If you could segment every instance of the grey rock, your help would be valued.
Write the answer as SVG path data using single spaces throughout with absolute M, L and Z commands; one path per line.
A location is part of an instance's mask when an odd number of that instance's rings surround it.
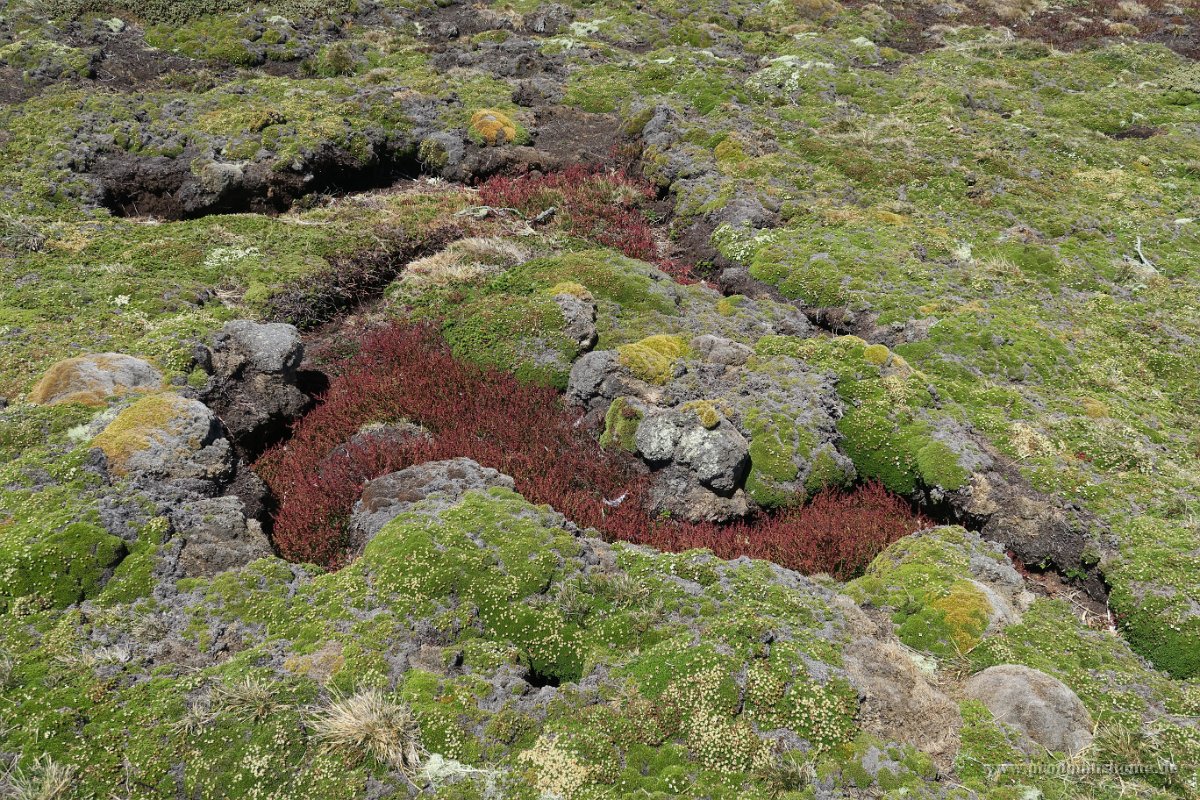
M 601 387 L 607 377 L 618 369 L 617 353 L 613 351 L 594 351 L 585 354 L 574 362 L 570 371 L 567 393 L 568 399 L 585 406 L 599 394 Z
M 639 425 L 634 438 L 638 450 L 648 462 L 660 464 L 670 462 L 688 469 L 698 482 L 719 493 L 729 495 L 735 490 L 744 477 L 749 461 L 748 441 L 726 420 L 722 419 L 714 429 L 704 428 L 695 412 L 671 409 L 650 414 Z
M 668 513 L 673 517 L 695 522 L 726 522 L 743 517 L 750 512 L 751 505 L 744 491 L 739 488 L 729 496 L 724 496 L 699 483 L 694 473 L 684 467 L 673 465 L 655 472 L 649 491 L 649 504 L 654 511 Z
M 691 343 L 692 349 L 704 360 L 714 363 L 732 366 L 740 366 L 745 364 L 753 353 L 753 349 L 748 346 L 723 337 L 708 334 L 704 334 L 694 338 Z
M 327 465 L 351 456 L 357 451 L 370 447 L 402 447 L 418 440 L 429 440 L 433 437 L 428 430 L 421 425 L 406 422 L 389 424 L 375 423 L 364 426 L 347 441 L 333 449 L 317 469 L 322 470 Z
M 571 294 L 563 293 L 554 296 L 554 300 L 561 310 L 566 323 L 564 334 L 574 342 L 581 352 L 590 350 L 598 341 L 596 323 L 597 313 L 595 303 Z
M 698 421 L 681 433 L 675 454 L 675 461 L 690 468 L 702 484 L 720 493 L 730 494 L 743 480 L 749 461 L 749 445 L 745 438 L 725 419 L 714 429 L 705 429 Z
M 162 374 L 144 360 L 122 353 L 100 353 L 60 361 L 53 365 L 30 393 L 29 400 L 35 403 L 50 405 L 67 402 L 102 403 L 106 398 L 140 390 L 154 390 L 162 387 Z
M 1092 742 L 1093 723 L 1087 710 L 1077 695 L 1062 682 L 1044 673 L 1021 665 L 1006 664 L 990 667 L 965 682 L 964 693 L 967 697 L 981 701 L 997 719 L 1011 726 L 1026 736 L 1030 741 L 1048 749 L 1075 755 Z M 1032 752 L 1037 748 L 1026 745 L 1027 751 Z
M 186 486 L 202 493 L 209 493 L 232 477 L 235 465 L 235 457 L 229 442 L 223 435 L 220 422 L 214 413 L 201 402 L 176 395 L 168 395 L 174 410 L 169 418 L 138 433 L 144 444 L 131 452 L 118 464 L 110 465 L 140 484 L 167 482 Z M 214 488 L 205 492 L 203 485 L 210 485 Z
M 677 446 L 684 431 L 689 424 L 684 413 L 675 411 L 664 411 L 645 417 L 639 425 L 635 433 L 635 443 L 640 454 L 650 463 L 664 463 L 673 460 Z
M 200 185 L 208 192 L 219 197 L 241 186 L 244 180 L 244 173 L 242 167 L 236 164 L 208 161 L 199 170 Z
M 206 359 L 212 377 L 202 396 L 219 415 L 234 442 L 241 447 L 253 450 L 262 444 L 262 440 L 275 434 L 307 406 L 309 399 L 297 385 L 297 371 L 303 359 L 304 349 L 299 332 L 294 326 L 281 323 L 261 324 L 246 320 L 228 322 L 215 337 Z
M 183 544 L 178 556 L 178 577 L 210 577 L 224 571 L 248 564 L 252 561 L 273 555 L 270 543 L 256 520 L 245 518 L 243 504 L 235 497 L 228 496 L 198 500 L 178 507 L 172 513 L 172 521 Z
M 352 527 L 357 546 L 361 548 L 390 521 L 424 499 L 437 499 L 439 508 L 453 506 L 469 491 L 498 487 L 514 489 L 515 484 L 512 478 L 467 458 L 456 458 L 448 460 L 428 462 L 385 475 L 368 482 L 354 508 Z
M 928 680 L 903 646 L 893 638 L 876 632 L 873 636 L 858 637 L 847 645 L 844 655 L 845 666 L 849 680 L 860 695 L 859 720 L 863 727 L 881 737 L 905 742 L 937 758 L 947 765 L 957 751 L 959 730 L 962 722 L 958 706 Z

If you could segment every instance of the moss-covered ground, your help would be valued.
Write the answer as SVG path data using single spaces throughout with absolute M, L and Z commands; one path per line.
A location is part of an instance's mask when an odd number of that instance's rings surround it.
M 941 686 L 994 664 L 1021 663 L 1054 675 L 1078 693 L 1097 723 L 1096 742 L 1078 763 L 1200 762 L 1200 522 L 1199 280 L 1200 90 L 1194 2 L 894 4 L 722 0 L 579 3 L 325 2 L 15 0 L 0 10 L 0 654 L 0 777 L 34 773 L 43 754 L 75 769 L 70 797 L 357 797 L 410 784 L 380 763 L 323 748 L 312 738 L 312 714 L 335 695 L 377 686 L 415 710 L 426 750 L 459 763 L 421 784 L 440 797 L 823 797 L 829 795 L 1047 797 L 1194 797 L 1186 770 L 1131 777 L 992 774 L 994 762 L 1057 763 L 1058 755 L 1029 757 L 983 706 L 964 702 L 960 752 L 938 779 L 927 755 L 864 731 L 839 667 L 846 635 L 831 592 L 884 611 L 902 641 L 934 665 Z M 333 575 L 270 558 L 207 581 L 164 586 L 154 567 L 171 534 L 159 510 L 99 470 L 85 443 L 123 407 L 34 406 L 23 399 L 53 362 L 92 352 L 124 352 L 151 361 L 180 390 L 197 381 L 192 347 L 230 319 L 277 317 L 297 285 L 311 296 L 344 272 L 451 227 L 466 235 L 504 235 L 534 256 L 418 295 L 392 290 L 382 314 L 437 320 L 457 356 L 562 388 L 577 350 L 553 295 L 563 291 L 595 301 L 598 349 L 618 351 L 625 369 L 653 386 L 669 381 L 697 333 L 718 333 L 755 349 L 746 371 L 786 372 L 797 361 L 836 378 L 839 444 L 858 472 L 900 493 L 967 491 L 976 457 L 951 433 L 973 429 L 1040 490 L 1093 512 L 1116 544 L 1104 565 L 1115 631 L 1087 625 L 1067 600 L 1040 598 L 1008 628 L 994 626 L 952 529 L 896 545 L 851 585 L 798 584 L 767 566 L 615 547 L 596 563 L 551 513 L 504 492 L 474 496 L 441 515 L 412 514 L 390 525 L 354 564 Z M 788 298 L 857 322 L 816 337 L 777 335 L 762 325 L 784 306 L 673 284 L 651 267 L 500 211 L 482 217 L 468 188 L 437 182 L 340 198 L 341 190 L 383 185 L 400 169 L 478 178 L 525 146 L 570 151 L 549 113 L 587 112 L 643 141 L 642 168 L 674 204 L 669 228 L 683 257 L 741 267 Z M 748 493 L 764 507 L 788 502 L 803 458 L 809 494 L 848 478 L 828 452 L 815 452 L 793 418 L 767 406 L 753 421 Z M 224 213 L 156 220 L 120 198 L 148 163 L 195 191 L 282 213 Z M 604 446 L 631 449 L 637 414 L 620 399 L 609 407 Z M 223 179 L 255 174 L 260 197 L 221 196 Z M 246 678 L 268 688 L 256 710 L 228 699 Z M 707 398 L 691 406 L 702 419 L 720 406 Z

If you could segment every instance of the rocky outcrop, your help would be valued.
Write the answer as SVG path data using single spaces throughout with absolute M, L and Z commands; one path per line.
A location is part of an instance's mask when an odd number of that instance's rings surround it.
M 103 405 L 107 397 L 119 396 L 136 391 L 148 391 L 162 388 L 162 375 L 144 360 L 120 353 L 100 353 L 60 361 L 51 366 L 31 391 L 28 400 L 33 403 L 51 405 L 62 403 L 82 403 L 88 405 Z
M 855 476 L 854 466 L 836 447 L 839 436 L 836 423 L 843 410 L 831 378 L 790 357 L 757 358 L 749 345 L 707 332 L 686 341 L 677 336 L 653 337 L 613 350 L 591 352 L 574 362 L 568 387 L 568 398 L 606 419 L 603 440 L 636 452 L 654 472 L 650 497 L 655 510 L 690 520 L 725 521 L 746 515 L 752 508 L 782 505 L 831 485 L 843 485 Z
M 357 544 L 360 549 L 389 522 L 419 502 L 427 500 L 436 501 L 436 508 L 447 508 L 457 503 L 467 492 L 495 487 L 516 488 L 513 479 L 493 469 L 484 467 L 469 458 L 457 458 L 424 463 L 382 476 L 367 483 L 354 509 L 352 528 Z
M 305 351 L 299 332 L 294 326 L 283 323 L 258 323 L 246 320 L 237 320 L 225 324 L 209 347 L 198 347 L 195 361 L 211 376 L 201 395 L 203 400 L 217 413 L 238 450 L 254 455 L 281 433 L 292 419 L 306 408 L 311 399 L 298 387 L 298 371 Z
M 103 452 L 109 473 L 145 486 L 171 484 L 199 494 L 210 495 L 233 475 L 235 456 L 215 414 L 201 402 L 172 393 L 163 393 L 146 397 L 125 408 L 92 440 L 92 445 Z
M 208 577 L 272 554 L 270 543 L 256 517 L 262 513 L 266 489 L 255 474 L 239 463 L 215 413 L 202 403 L 169 392 L 149 396 L 125 408 L 92 441 L 92 446 L 102 454 L 104 466 L 111 479 L 124 481 L 169 521 L 169 546 L 165 547 L 155 571 L 165 579 Z
M 1026 565 L 1053 564 L 1058 570 L 1084 576 L 1080 582 L 1091 597 L 1102 599 L 1107 596 L 1107 589 L 1098 568 L 1105 555 L 1116 550 L 1111 535 L 1096 517 L 1076 505 L 1037 491 L 1014 468 L 998 461 L 994 469 L 975 473 L 967 490 L 952 497 L 951 502 L 967 519 L 977 522 L 981 535 L 1013 551 Z
M 590 297 L 577 295 L 567 292 L 559 292 L 552 297 L 560 309 L 566 322 L 563 333 L 573 341 L 581 352 L 585 352 L 594 347 L 598 339 L 596 327 L 597 310 L 594 302 Z
M 964 694 L 983 703 L 999 721 L 1011 726 L 1028 738 L 1023 748 L 1032 755 L 1036 750 L 1035 743 L 1047 749 L 1074 755 L 1089 745 L 1093 737 L 1093 723 L 1087 710 L 1077 695 L 1062 682 L 1044 673 L 1021 665 L 1006 664 L 991 667 L 972 677 L 964 686 Z

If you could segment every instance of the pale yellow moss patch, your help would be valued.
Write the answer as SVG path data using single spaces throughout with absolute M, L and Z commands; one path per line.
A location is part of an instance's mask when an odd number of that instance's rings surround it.
M 98 435 L 92 441 L 92 446 L 101 449 L 107 458 L 109 470 L 118 475 L 126 474 L 128 460 L 133 454 L 145 449 L 150 445 L 153 434 L 166 428 L 179 415 L 184 399 L 175 394 L 165 393 L 145 397 L 125 409 Z

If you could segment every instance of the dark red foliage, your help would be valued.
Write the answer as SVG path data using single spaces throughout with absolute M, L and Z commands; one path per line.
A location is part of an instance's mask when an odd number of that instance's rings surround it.
M 921 514 L 914 514 L 908 503 L 873 481 L 851 491 L 826 491 L 815 496 L 809 503 L 792 507 L 751 521 L 722 526 L 713 524 L 657 525 L 648 540 L 642 541 L 634 537 L 623 537 L 663 550 L 676 551 L 699 547 L 709 548 L 721 558 L 735 558 L 743 555 L 767 560 L 807 574 L 826 572 L 843 581 L 858 575 L 875 556 L 894 541 L 933 524 Z
M 571 234 L 620 251 L 630 257 L 654 263 L 677 279 L 693 283 L 688 268 L 660 254 L 653 229 L 643 209 L 657 197 L 653 184 L 623 172 L 607 170 L 593 166 L 575 165 L 559 172 L 547 174 L 491 177 L 479 187 L 480 202 L 489 206 L 515 209 L 531 219 L 553 207 L 556 222 Z
M 930 523 L 876 484 L 852 492 L 819 494 L 811 503 L 754 521 L 728 526 L 655 520 L 645 511 L 646 479 L 628 453 L 604 451 L 564 407 L 554 389 L 522 384 L 508 373 L 482 370 L 455 360 L 442 340 L 430 328 L 396 325 L 367 335 L 358 353 L 340 365 L 322 402 L 296 426 L 292 439 L 267 451 L 255 466 L 281 502 L 274 529 L 275 542 L 284 558 L 335 567 L 343 563 L 349 544 L 347 525 L 352 507 L 367 480 L 421 462 L 466 456 L 514 477 L 519 492 L 532 502 L 549 504 L 581 526 L 597 528 L 608 537 L 675 551 L 705 546 L 726 559 L 746 554 L 807 572 L 825 571 L 843 579 L 856 573 L 886 545 Z M 349 442 L 368 422 L 418 421 L 434 434 L 430 440 L 391 441 L 368 437 Z

